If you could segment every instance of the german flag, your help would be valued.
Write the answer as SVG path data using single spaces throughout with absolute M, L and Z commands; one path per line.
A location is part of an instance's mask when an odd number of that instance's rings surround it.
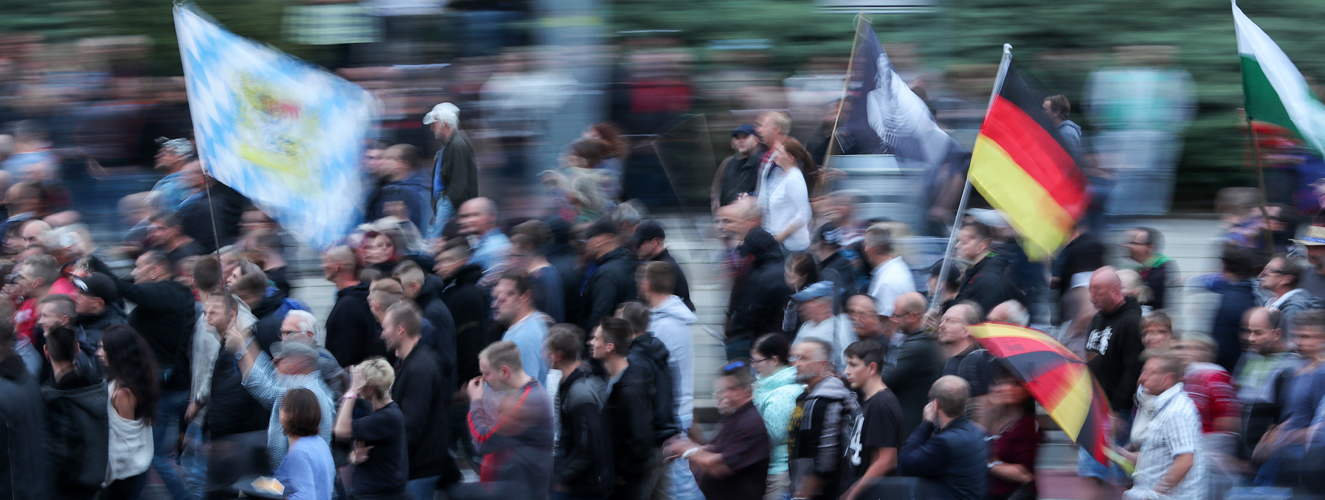
M 1066 243 L 1075 224 L 1084 213 L 1089 203 L 1085 178 L 1064 146 L 1055 126 L 1042 108 L 1043 96 L 1033 90 L 1009 64 L 1003 83 L 986 116 L 972 154 L 970 180 L 988 202 L 1005 214 L 1009 222 L 1022 237 L 1024 248 L 1031 259 L 1038 260 L 1051 256 Z

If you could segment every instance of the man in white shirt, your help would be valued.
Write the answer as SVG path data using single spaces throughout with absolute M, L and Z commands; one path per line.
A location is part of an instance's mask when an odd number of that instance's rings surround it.
M 877 225 L 871 227 L 866 231 L 863 244 L 865 256 L 872 268 L 871 281 L 868 294 L 875 299 L 877 314 L 884 320 L 893 317 L 895 301 L 899 295 L 916 291 L 913 274 L 902 258 L 895 254 L 890 232 L 886 227 Z M 885 331 L 892 330 L 885 324 Z
M 833 283 L 826 281 L 822 281 L 811 285 L 797 294 L 792 295 L 792 299 L 798 302 L 801 316 L 806 319 L 796 334 L 797 344 L 807 339 L 817 339 L 830 346 L 830 360 L 839 374 L 846 368 L 843 353 L 846 347 L 858 340 L 849 315 L 845 314 L 833 315 Z
M 1124 493 L 1124 500 L 1152 500 L 1156 499 L 1195 500 L 1205 499 L 1207 486 L 1204 482 L 1204 466 L 1199 458 L 1202 426 L 1200 416 L 1194 404 L 1182 387 L 1183 364 L 1180 359 L 1167 354 L 1150 358 L 1145 363 L 1139 382 L 1146 392 L 1156 396 L 1154 403 L 1156 411 L 1148 426 L 1147 437 L 1137 455 L 1123 452 L 1126 457 L 1136 459 L 1136 468 L 1133 477 L 1133 487 Z

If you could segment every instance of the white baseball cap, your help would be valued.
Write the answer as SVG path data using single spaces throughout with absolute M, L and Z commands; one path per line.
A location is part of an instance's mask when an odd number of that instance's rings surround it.
M 426 114 L 423 119 L 423 124 L 429 125 L 435 122 L 442 121 L 442 117 L 448 115 L 453 115 L 458 117 L 459 109 L 456 105 L 448 102 L 443 102 L 433 107 L 431 111 Z

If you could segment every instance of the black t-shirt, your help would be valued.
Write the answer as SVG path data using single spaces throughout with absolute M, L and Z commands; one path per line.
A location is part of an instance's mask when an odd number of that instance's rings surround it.
M 696 473 L 697 484 L 706 498 L 715 499 L 753 499 L 762 498 L 765 491 L 771 450 L 769 437 L 763 420 L 752 403 L 748 403 L 738 409 L 723 422 L 719 431 L 705 448 L 722 455 L 723 462 L 733 474 L 722 479 Z
M 875 450 L 882 448 L 900 448 L 907 438 L 903 434 L 903 418 L 899 400 L 890 389 L 885 388 L 866 401 L 857 420 L 845 458 L 846 462 L 844 470 L 852 483 L 863 475 L 873 463 Z
M 359 399 L 355 405 L 352 424 L 352 434 L 355 441 L 362 441 L 373 448 L 368 452 L 368 459 L 354 469 L 351 482 L 352 490 L 359 494 L 378 494 L 402 491 L 407 482 L 408 464 L 403 413 L 394 401 L 373 412 L 368 402 Z

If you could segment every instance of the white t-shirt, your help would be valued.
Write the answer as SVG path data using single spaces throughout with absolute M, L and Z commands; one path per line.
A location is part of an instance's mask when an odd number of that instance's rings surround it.
M 873 271 L 869 291 L 869 295 L 875 300 L 877 313 L 882 316 L 892 316 L 896 299 L 902 294 L 916 291 L 913 276 L 908 266 L 901 257 L 895 257 L 876 267 Z

